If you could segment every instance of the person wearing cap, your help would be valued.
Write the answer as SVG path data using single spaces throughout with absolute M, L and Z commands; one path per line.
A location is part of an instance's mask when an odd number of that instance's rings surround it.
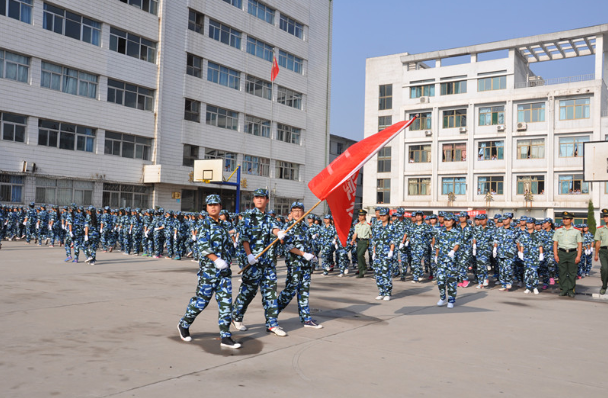
M 452 214 L 444 214 L 444 228 L 437 236 L 435 243 L 435 261 L 437 265 L 436 278 L 440 296 L 437 306 L 443 306 L 447 304 L 447 308 L 453 308 L 455 303 L 457 292 L 457 286 L 458 268 L 456 262 L 456 254 L 459 250 L 462 244 L 462 234 L 453 227 L 458 218 Z
M 153 235 L 154 247 L 154 254 L 153 258 L 157 259 L 161 258 L 164 250 L 165 238 L 165 234 L 164 232 L 166 220 L 165 214 L 163 208 L 159 208 L 156 212 L 156 214 L 153 222 L 154 226 L 152 230 Z
M 262 294 L 262 301 L 265 314 L 267 331 L 281 337 L 288 335 L 279 325 L 277 319 L 278 314 L 276 262 L 272 252 L 261 254 L 264 249 L 275 240 L 275 236 L 282 240 L 287 236 L 278 226 L 275 219 L 265 213 L 269 200 L 268 189 L 256 189 L 253 194 L 253 200 L 255 208 L 244 217 L 239 239 L 247 255 L 249 266 L 242 272 L 242 281 L 239 292 L 234 304 L 233 315 L 233 324 L 237 330 L 243 331 L 247 329 L 243 322 L 243 318 L 248 306 L 257 293 L 259 287 Z
M 553 252 L 555 260 L 558 264 L 559 276 L 559 283 L 561 291 L 560 296 L 568 296 L 574 299 L 575 295 L 576 275 L 582 252 L 582 244 L 583 240 L 580 232 L 572 226 L 573 214 L 566 211 L 562 213 L 562 220 L 565 227 L 556 230 L 553 236 L 554 245 L 553 246 Z
M 580 226 L 583 237 L 583 252 L 580 263 L 578 268 L 577 279 L 581 279 L 589 275 L 592 267 L 592 253 L 591 249 L 594 244 L 594 236 L 589 232 L 589 228 L 587 224 L 581 224 Z
M 365 254 L 368 250 L 369 245 L 369 241 L 371 237 L 371 224 L 366 221 L 367 211 L 362 209 L 358 211 L 358 223 L 355 225 L 354 234 L 352 238 L 351 244 L 356 245 L 358 270 L 357 278 L 363 278 L 367 269 L 367 265 L 365 259 Z
M 89 206 L 86 210 L 86 214 L 84 223 L 83 250 L 87 258 L 85 262 L 91 265 L 95 265 L 96 259 L 96 254 L 97 248 L 99 241 L 99 237 L 97 215 L 95 207 Z
M 309 214 L 307 218 L 308 228 L 308 237 L 311 243 L 313 253 L 318 259 L 321 248 L 320 245 L 320 238 L 319 240 L 321 230 L 319 225 L 316 222 L 316 216 L 313 214 Z M 317 268 L 318 264 L 318 260 L 314 265 L 313 270 Z
M 519 233 L 518 237 L 516 241 L 518 248 L 518 257 L 524 264 L 525 269 L 524 278 L 526 289 L 523 293 L 528 294 L 532 292 L 536 295 L 539 295 L 538 286 L 539 281 L 538 270 L 541 261 L 544 260 L 544 256 L 542 244 L 542 239 L 539 232 L 535 230 L 536 219 L 530 217 L 526 217 L 526 230 Z
M 594 260 L 601 263 L 600 273 L 602 284 L 600 291 L 600 294 L 605 295 L 608 285 L 608 209 L 602 209 L 600 213 L 605 224 L 597 228 L 594 237 L 595 242 L 594 253 Z
M 404 234 L 399 235 L 399 248 L 409 247 L 410 249 L 412 259 L 410 264 L 412 275 L 412 283 L 418 283 L 422 281 L 423 275 L 423 267 L 422 263 L 429 249 L 429 242 L 431 239 L 431 227 L 423 222 L 424 213 L 420 211 L 413 212 L 414 220 L 406 229 Z M 405 280 L 405 272 L 406 268 L 404 268 L 404 272 L 401 281 Z
M 32 238 L 35 237 L 36 233 L 37 213 L 35 207 L 35 203 L 31 202 L 25 216 L 23 223 L 25 227 L 25 234 L 26 244 L 30 244 Z
M 513 215 L 512 213 L 505 213 L 503 216 L 503 228 L 497 228 L 494 242 L 493 257 L 498 257 L 499 277 L 499 282 L 502 286 L 498 289 L 501 291 L 509 291 L 512 287 L 514 275 L 514 258 L 516 257 L 517 247 L 516 243 L 517 231 L 512 227 L 511 222 Z
M 461 231 L 462 235 L 462 245 L 458 251 L 457 259 L 458 271 L 458 287 L 468 288 L 469 284 L 468 272 L 471 268 L 472 254 L 473 228 L 467 221 L 469 217 L 467 211 L 463 211 L 458 214 L 458 224 L 455 225 L 454 228 Z
M 321 251 L 322 261 L 323 275 L 327 276 L 334 268 L 334 263 L 335 241 L 337 234 L 333 221 L 331 214 L 325 214 L 323 222 L 325 223 L 321 229 L 321 235 L 322 247 Z
M 475 216 L 475 221 L 480 224 L 474 228 L 472 243 L 472 256 L 475 257 L 476 267 L 476 275 L 478 283 L 477 289 L 481 289 L 489 285 L 489 281 L 488 272 L 491 268 L 491 264 L 490 259 L 492 255 L 493 241 L 494 232 L 492 230 L 488 225 L 487 214 L 479 214 Z
M 37 241 L 39 246 L 41 246 L 44 239 L 45 241 L 45 245 L 48 244 L 48 213 L 46 209 L 46 205 L 42 203 L 39 207 L 39 211 L 37 215 L 36 227 Z
M 556 277 L 557 279 L 556 263 L 553 255 L 549 255 L 553 252 L 553 237 L 554 231 L 553 220 L 550 218 L 545 218 L 542 222 L 542 229 L 541 234 L 543 245 L 543 251 L 545 254 L 544 259 L 541 263 L 540 268 L 540 273 L 539 277 L 543 280 L 542 290 L 547 289 L 549 285 L 554 286 Z
M 300 202 L 293 202 L 290 208 L 290 212 L 291 220 L 285 226 L 286 229 L 294 225 L 288 232 L 285 241 L 287 275 L 285 288 L 279 295 L 277 300 L 279 313 L 288 305 L 297 293 L 298 299 L 298 307 L 299 317 L 304 326 L 310 328 L 319 329 L 323 326 L 310 316 L 309 299 L 310 287 L 313 264 L 316 259 L 312 251 L 312 247 L 308 232 L 308 226 L 302 222 L 295 224 L 304 214 L 304 205 Z
M 235 349 L 241 348 L 241 344 L 233 340 L 230 330 L 232 318 L 232 288 L 231 277 L 232 273 L 230 267 L 234 250 L 230 234 L 219 216 L 222 207 L 219 194 L 211 194 L 206 197 L 206 208 L 209 215 L 198 230 L 197 241 L 201 256 L 199 261 L 198 282 L 195 296 L 191 298 L 184 315 L 178 323 L 177 327 L 181 340 L 188 342 L 192 340 L 189 330 L 196 318 L 208 305 L 214 294 L 218 305 L 218 322 L 220 333 L 220 346 Z
M 391 264 L 394 253 L 396 236 L 393 226 L 389 221 L 389 208 L 382 207 L 378 212 L 379 220 L 373 232 L 373 254 L 375 278 L 379 294 L 375 299 L 389 301 L 392 294 L 392 273 Z

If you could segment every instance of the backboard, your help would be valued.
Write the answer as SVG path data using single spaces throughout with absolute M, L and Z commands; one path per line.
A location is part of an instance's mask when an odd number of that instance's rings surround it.
M 223 159 L 206 159 L 204 160 L 194 160 L 194 167 L 193 180 L 199 182 L 223 182 Z
M 583 180 L 589 182 L 593 182 L 608 181 L 608 141 L 596 141 L 592 142 L 584 142 L 583 163 Z

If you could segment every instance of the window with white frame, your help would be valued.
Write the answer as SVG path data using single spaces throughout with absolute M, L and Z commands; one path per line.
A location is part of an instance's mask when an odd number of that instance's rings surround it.
M 459 162 L 466 161 L 466 143 L 444 143 L 442 146 L 442 162 Z
M 73 203 L 83 206 L 92 205 L 92 200 L 94 188 L 94 182 L 90 181 L 85 181 L 62 179 L 52 179 L 36 177 L 36 186 L 35 201 L 38 203 L 52 203 L 63 206 Z
M 379 110 L 385 110 L 392 109 L 392 84 L 388 84 L 386 85 L 380 85 L 379 88 Z
M 270 100 L 272 99 L 272 83 L 262 79 L 256 77 L 251 75 L 246 75 L 246 80 L 245 84 L 246 92 L 253 95 Z
M 456 195 L 466 195 L 466 177 L 442 177 L 442 195 L 447 195 L 452 192 Z
M 466 93 L 467 91 L 467 80 L 461 81 L 456 81 L 441 83 L 440 86 L 440 93 L 443 97 L 443 95 L 450 95 Z
M 6 141 L 11 141 L 25 143 L 25 133 L 27 125 L 27 117 L 25 116 L 4 112 L 0 112 L 0 130 L 2 135 L 2 139 Z
M 247 45 L 246 49 L 247 53 L 268 61 L 271 62 L 273 61 L 274 53 L 274 47 L 262 41 L 256 39 L 248 35 L 247 40 Z
M 23 199 L 24 181 L 24 176 L 17 176 L 6 174 L 0 174 L 0 203 L 22 203 Z
M 47 30 L 95 45 L 100 47 L 101 29 L 101 23 L 80 15 L 46 3 L 44 5 L 43 28 Z
M 431 178 L 408 178 L 408 196 L 427 196 L 431 194 Z
M 155 63 L 156 57 L 156 42 L 152 41 L 130 33 L 111 27 L 110 30 L 110 50 L 152 63 Z
M 96 130 L 92 128 L 66 123 L 49 120 L 39 119 L 39 124 L 38 145 L 70 150 L 75 150 L 93 153 L 95 148 L 95 142 Z
M 279 58 L 278 63 L 280 66 L 295 72 L 299 74 L 303 74 L 303 59 L 298 57 L 283 50 L 279 50 Z
M 223 164 L 224 170 L 222 170 L 226 172 L 230 172 L 235 171 L 237 158 L 237 154 L 235 153 L 212 149 L 205 149 L 205 159 L 223 159 Z
M 584 142 L 589 142 L 590 138 L 589 136 L 572 136 L 568 137 L 559 137 L 559 158 L 583 157 Z
M 123 207 L 142 208 L 150 208 L 152 190 L 150 187 L 144 186 L 117 184 L 109 183 L 103 183 L 102 206 L 109 206 L 115 208 Z
M 376 204 L 386 204 L 390 203 L 390 199 L 391 181 L 390 179 L 377 179 L 377 197 Z
M 280 29 L 284 31 L 301 39 L 303 39 L 303 25 L 291 18 L 281 13 L 280 18 L 280 26 L 279 24 Z
M 129 4 L 144 11 L 151 13 L 149 14 L 157 15 L 158 9 L 158 0 L 119 0 L 124 3 Z
M 269 138 L 270 137 L 271 123 L 269 120 L 264 119 L 250 115 L 246 115 L 245 120 L 245 133 L 251 134 L 257 136 Z
M 204 15 L 201 13 L 191 9 L 189 9 L 188 29 L 196 32 L 202 34 L 204 33 Z
M 215 106 L 206 105 L 206 124 L 211 125 L 222 128 L 233 130 L 238 130 L 238 112 L 233 111 Z
M 285 105 L 301 110 L 302 108 L 302 101 L 303 95 L 300 93 L 282 86 L 277 86 L 277 103 Z
M 386 128 L 392 125 L 392 116 L 379 116 L 378 119 L 378 131 L 384 130 Z
M 435 92 L 435 85 L 433 84 L 428 84 L 430 85 L 425 85 L 415 86 L 410 88 L 410 98 L 419 98 L 423 96 L 425 96 L 429 97 L 434 96 Z
M 590 98 L 583 98 L 579 99 L 565 100 L 560 100 L 560 120 L 567 120 L 586 119 L 590 119 Z
M 226 25 L 214 20 L 209 20 L 209 37 L 215 40 L 231 46 L 240 50 L 241 48 L 241 39 L 242 33 L 239 31 Z
M 255 156 L 247 155 L 243 155 L 243 171 L 247 174 L 259 176 L 267 177 L 269 176 L 270 160 L 266 158 Z
M 504 194 L 504 176 L 479 176 L 478 179 L 478 186 L 477 195 L 486 195 L 488 192 L 492 194 L 500 195 Z
M 467 109 L 461 109 L 459 110 L 447 110 L 443 111 L 443 128 L 451 128 L 466 127 Z
M 483 107 L 479 108 L 479 126 L 484 126 L 504 124 L 504 106 L 495 106 L 493 107 Z
M 152 139 L 143 137 L 106 131 L 105 136 L 105 140 L 104 153 L 106 154 L 128 158 L 146 160 L 150 160 L 151 156 Z
M 108 84 L 107 101 L 128 107 L 142 110 L 151 111 L 153 110 L 154 96 L 154 90 L 132 84 L 109 79 L 108 80 Z
M 258 1 L 254 0 L 248 0 L 248 13 L 272 25 L 274 25 L 275 10 L 264 4 Z
M 301 137 L 301 129 L 290 126 L 283 124 L 277 123 L 277 140 L 299 145 Z
M 299 173 L 300 165 L 295 163 L 282 161 L 275 161 L 275 178 L 290 180 L 299 181 Z
M 24 56 L 0 49 L 0 78 L 18 81 L 24 83 L 28 83 L 29 77 L 30 57 Z
M 537 138 L 535 139 L 525 139 L 517 140 L 517 159 L 545 159 L 545 138 Z
M 589 183 L 585 181 L 582 174 L 572 174 L 570 175 L 559 175 L 558 179 L 559 189 L 558 195 L 565 195 L 588 194 L 589 192 Z
M 0 0 L 0 15 L 6 16 L 31 25 L 32 20 L 32 16 L 33 0 Z
M 185 98 L 185 112 L 184 119 L 193 122 L 200 123 L 201 103 L 197 101 Z
M 498 77 L 478 78 L 478 92 L 498 90 L 506 89 L 506 76 L 496 76 Z
M 49 88 L 53 90 L 60 91 L 66 93 L 95 99 L 97 98 L 98 76 L 70 68 L 65 67 L 47 62 L 42 61 L 41 70 L 41 87 Z
M 236 90 L 240 90 L 240 72 L 220 65 L 212 62 L 208 62 L 207 80 Z
M 430 130 L 432 127 L 432 112 L 422 112 L 417 119 L 413 121 L 409 128 L 410 131 L 415 131 Z M 410 119 L 415 115 L 411 114 Z
M 225 2 L 232 5 L 237 8 L 242 9 L 242 0 L 222 0 Z
M 297 202 L 301 202 L 304 200 L 297 198 L 275 197 L 274 206 L 277 215 L 288 215 L 290 212 L 290 208 L 292 203 Z
M 518 114 L 518 122 L 532 123 L 541 122 L 545 122 L 545 103 L 539 103 L 518 104 L 517 108 Z
M 380 174 L 380 172 L 391 172 L 391 146 L 386 146 L 378 152 L 377 165 L 377 170 Z
M 536 195 L 544 195 L 545 187 L 545 175 L 536 175 L 534 176 L 517 176 L 517 195 L 523 195 L 529 192 Z
M 199 159 L 199 147 L 194 145 L 184 144 L 183 149 L 183 160 L 182 164 L 183 166 L 192 167 L 194 166 L 194 161 Z
M 202 70 L 203 60 L 202 58 L 192 54 L 188 53 L 187 56 L 187 74 L 198 78 L 202 78 Z
M 431 163 L 431 144 L 424 144 L 422 145 L 410 145 L 408 151 L 409 163 Z
M 504 160 L 504 141 L 500 141 L 488 141 L 478 142 L 478 160 Z

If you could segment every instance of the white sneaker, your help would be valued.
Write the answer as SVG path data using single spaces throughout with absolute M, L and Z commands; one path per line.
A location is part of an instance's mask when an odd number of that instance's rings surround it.
M 532 292 L 528 289 L 527 289 L 523 292 L 526 294 L 528 294 Z
M 236 321 L 232 321 L 232 323 L 236 330 L 241 331 L 246 331 L 247 329 L 247 327 L 241 322 Z
M 454 308 L 454 303 L 448 303 L 447 306 L 448 309 L 450 309 Z
M 483 283 L 483 286 L 486 287 L 489 285 L 489 280 L 487 279 L 485 279 Z
M 383 300 L 386 301 L 390 301 L 391 297 L 390 299 L 390 296 L 384 296 Z
M 85 263 L 88 263 L 94 259 L 92 257 L 88 257 L 85 261 Z
M 478 284 L 476 287 L 476 289 L 482 289 L 483 285 L 482 284 Z
M 273 333 L 278 336 L 280 337 L 284 337 L 288 335 L 287 334 L 280 326 L 277 326 L 267 329 L 268 332 Z
M 439 306 L 440 307 L 445 305 L 448 304 L 447 300 L 441 300 L 441 299 L 437 302 L 437 306 Z
M 536 288 L 534 288 L 533 293 L 536 295 L 540 294 L 539 293 L 538 289 Z
M 375 298 L 377 300 L 383 300 L 384 296 L 380 295 Z
M 343 277 L 343 274 L 339 274 L 338 277 Z
M 345 268 L 344 273 L 346 276 L 349 272 L 348 266 L 347 268 Z

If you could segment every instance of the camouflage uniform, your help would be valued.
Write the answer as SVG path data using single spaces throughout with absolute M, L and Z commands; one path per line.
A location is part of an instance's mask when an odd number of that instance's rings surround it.
M 525 269 L 524 274 L 524 280 L 527 289 L 531 290 L 538 287 L 539 279 L 538 274 L 540 249 L 542 246 L 542 242 L 540 234 L 534 230 L 531 234 L 526 230 L 520 232 L 516 242 L 523 248 L 523 254 L 524 258 L 523 261 Z
M 583 240 L 581 260 L 579 266 L 578 276 L 584 277 L 585 276 L 589 276 L 592 266 L 593 256 L 590 249 L 594 246 L 594 236 L 589 231 L 583 234 Z
M 509 228 L 501 228 L 497 229 L 496 237 L 494 242 L 497 246 L 497 253 L 499 269 L 499 278 L 500 282 L 504 288 L 508 288 L 513 284 L 514 272 L 514 259 L 516 254 L 517 248 L 515 243 L 517 232 L 511 225 Z
M 37 213 L 34 207 L 34 202 L 30 203 L 30 207 L 27 211 L 25 221 L 25 227 L 26 243 L 30 243 L 31 239 L 36 236 Z
M 331 224 L 326 224 L 321 227 L 321 232 L 320 232 L 322 244 L 321 254 L 323 261 L 322 265 L 324 270 L 323 274 L 327 276 L 329 272 L 334 266 L 334 255 L 335 247 L 333 242 L 336 237 L 337 233 L 335 227 Z M 325 218 L 331 220 L 331 215 L 326 215 Z
M 441 300 L 446 301 L 446 286 L 447 288 L 447 299 L 449 303 L 455 303 L 457 292 L 457 286 L 458 268 L 455 257 L 452 257 L 448 254 L 455 249 L 453 247 L 462 245 L 462 234 L 453 227 L 448 231 L 445 227 L 437 236 L 435 246 L 438 251 L 437 258 L 437 270 L 436 277 Z M 445 216 L 450 218 L 450 215 Z
M 459 249 L 457 254 L 458 274 L 458 282 L 463 282 L 468 281 L 468 270 L 471 265 L 472 257 L 472 249 L 473 231 L 473 227 L 467 224 L 464 228 L 458 223 L 457 227 L 461 232 L 462 236 L 461 240 L 463 245 Z M 461 212 L 458 217 L 466 217 L 468 214 L 465 212 Z
M 409 241 L 409 246 L 411 254 L 411 266 L 413 278 L 413 281 L 418 281 L 423 279 L 423 267 L 422 262 L 426 257 L 427 252 L 430 248 L 428 243 L 432 240 L 431 227 L 422 221 L 420 225 L 415 222 L 412 222 L 409 228 L 407 238 Z M 422 214 L 422 212 L 415 212 L 415 214 Z
M 44 205 L 42 205 L 39 212 L 37 216 L 36 232 L 37 236 L 38 244 L 40 247 L 42 244 L 42 240 L 48 238 L 48 228 L 49 216 Z
M 83 240 L 83 248 L 88 261 L 93 265 L 96 260 L 96 253 L 99 242 L 99 234 L 96 223 L 93 223 L 91 214 L 87 214 L 83 226 L 83 234 L 86 228 L 90 228 L 88 230 L 88 235 L 85 235 L 87 240 Z M 94 212 L 95 208 L 89 206 L 89 211 Z
M 473 235 L 473 239 L 475 240 L 476 270 L 477 279 L 479 284 L 487 285 L 488 276 L 488 272 L 491 266 L 490 257 L 491 259 L 493 248 L 493 236 L 494 234 L 491 228 L 487 225 L 484 227 L 480 225 L 479 227 L 475 227 Z M 477 219 L 487 218 L 486 214 L 476 216 Z
M 391 268 L 392 258 L 388 258 L 394 256 L 395 232 L 393 225 L 389 222 L 384 226 L 381 220 L 377 222 L 373 231 L 373 248 L 375 256 L 374 265 L 375 278 L 379 293 L 379 296 L 388 297 L 392 296 L 392 275 Z M 383 208 L 379 215 L 388 214 L 388 209 Z M 391 249 L 391 244 L 394 247 Z

